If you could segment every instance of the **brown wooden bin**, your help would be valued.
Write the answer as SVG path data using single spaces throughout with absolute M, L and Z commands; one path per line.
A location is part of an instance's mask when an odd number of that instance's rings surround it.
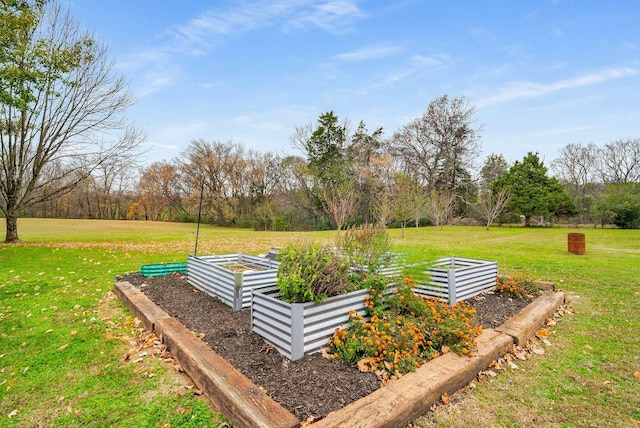
M 568 233 L 568 252 L 573 254 L 580 255 L 585 255 L 585 233 Z

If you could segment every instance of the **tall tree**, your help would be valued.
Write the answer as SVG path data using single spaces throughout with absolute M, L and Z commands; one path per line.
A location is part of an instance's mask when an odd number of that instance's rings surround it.
M 529 152 L 522 161 L 518 161 L 504 174 L 493 183 L 493 191 L 498 192 L 502 189 L 506 189 L 511 194 L 511 198 L 506 207 L 516 213 L 525 217 L 525 226 L 531 226 L 531 216 L 570 215 L 575 215 L 577 211 L 570 197 L 564 190 L 563 186 L 556 178 L 552 178 L 547 175 L 547 169 L 539 158 L 538 154 Z
M 491 155 L 487 156 L 480 171 L 480 187 L 484 189 L 490 188 L 492 184 L 496 179 L 507 171 L 509 167 L 508 163 L 502 155 L 492 153 Z
M 599 150 L 595 144 L 591 143 L 584 145 L 581 143 L 569 143 L 560 150 L 560 156 L 553 161 L 551 166 L 556 176 L 565 186 L 570 195 L 572 196 L 577 208 L 580 213 L 582 222 L 591 222 L 591 208 L 597 198 L 597 194 L 601 186 L 598 186 L 596 177 L 599 163 Z
M 139 182 L 138 187 L 141 197 L 137 204 L 145 208 L 145 218 L 152 220 L 168 220 L 173 221 L 177 220 L 177 214 L 184 212 L 181 199 L 181 182 L 183 178 L 178 167 L 174 163 L 162 162 L 155 162 L 143 169 Z
M 607 143 L 599 150 L 600 168 L 603 182 L 607 184 L 617 184 L 636 183 L 640 182 L 640 138 L 628 139 L 620 139 Z
M 19 241 L 17 218 L 21 211 L 35 204 L 54 199 L 68 192 L 91 175 L 97 166 L 117 157 L 136 157 L 131 154 L 138 150 L 142 141 L 140 133 L 126 131 L 119 139 L 114 136 L 130 127 L 121 116 L 134 100 L 127 90 L 124 77 L 114 75 L 106 47 L 100 44 L 88 33 L 82 32 L 68 13 L 63 13 L 57 4 L 48 5 L 46 0 L 7 0 L 0 3 L 0 146 L 0 209 L 6 217 L 6 242 Z M 65 167 L 56 169 L 60 174 L 51 176 L 55 171 L 47 166 L 57 162 L 63 163 Z M 52 181 L 60 185 L 54 188 L 50 185 Z M 47 170 L 47 180 L 42 180 Z
M 352 216 L 356 203 L 357 194 L 351 180 L 353 176 L 353 171 L 349 157 L 349 135 L 347 122 L 340 123 L 338 117 L 330 111 L 320 115 L 315 126 L 310 124 L 304 127 L 297 127 L 296 132 L 292 138 L 293 145 L 305 153 L 307 160 L 307 171 L 313 178 L 312 183 L 309 187 L 305 181 L 301 181 L 301 185 L 309 192 L 309 198 L 314 201 L 317 206 L 322 208 L 324 212 L 332 221 L 334 226 L 339 229 L 346 220 Z
M 359 206 L 357 210 L 357 217 L 365 224 L 369 224 L 375 221 L 374 216 L 376 196 L 379 191 L 379 181 L 376 172 L 379 172 L 380 160 L 382 156 L 382 150 L 383 144 L 382 139 L 383 131 L 381 127 L 377 129 L 369 135 L 365 123 L 361 121 L 356 131 L 351 138 L 351 143 L 348 147 L 347 152 L 347 158 L 353 174 L 353 179 L 359 199 Z
M 474 127 L 475 107 L 469 105 L 464 97 L 450 98 L 445 95 L 431 101 L 427 109 L 421 117 L 414 119 L 394 134 L 390 141 L 390 151 L 402 162 L 407 173 L 421 179 L 421 184 L 429 189 L 457 190 L 465 186 L 465 179 L 470 175 L 461 173 L 470 169 L 479 151 L 480 127 Z
M 347 151 L 348 147 L 348 131 L 346 122 L 342 124 L 332 110 L 320 115 L 314 129 L 312 125 L 296 128 L 296 132 L 292 138 L 293 144 L 305 153 L 310 170 L 322 183 L 333 182 L 345 182 L 348 177 Z

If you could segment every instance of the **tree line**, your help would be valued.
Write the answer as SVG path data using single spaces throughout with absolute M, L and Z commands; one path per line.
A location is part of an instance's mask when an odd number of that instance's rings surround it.
M 479 151 L 479 127 L 474 127 L 473 108 L 462 97 L 451 99 L 445 95 L 432 101 L 424 114 L 385 139 L 381 128 L 370 132 L 363 121 L 352 131 L 348 121 L 340 121 L 333 111 L 321 114 L 316 122 L 295 128 L 291 143 L 304 154 L 297 156 L 247 150 L 242 143 L 193 140 L 179 156 L 171 160 L 152 163 L 138 169 L 106 163 L 64 196 L 32 207 L 26 216 L 121 219 L 195 222 L 200 214 L 203 222 L 224 226 L 251 227 L 257 230 L 294 230 L 339 229 L 351 224 L 371 224 L 400 227 L 427 225 L 441 226 L 455 221 L 467 224 L 522 223 L 527 226 L 563 222 L 632 228 L 640 227 L 640 139 L 620 139 L 602 145 L 574 143 L 564 146 L 548 170 L 537 153 L 528 153 L 523 159 L 510 164 L 499 154 L 488 155 L 479 166 L 474 163 Z

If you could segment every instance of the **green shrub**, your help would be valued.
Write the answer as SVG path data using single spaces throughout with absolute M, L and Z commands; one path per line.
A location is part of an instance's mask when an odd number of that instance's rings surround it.
M 348 229 L 338 235 L 337 245 L 343 256 L 347 258 L 352 270 L 363 278 L 376 271 L 391 261 L 394 254 L 390 252 L 391 247 L 387 232 L 383 229 L 373 227 L 365 225 L 360 227 L 355 226 Z
M 323 247 L 316 243 L 299 243 L 289 245 L 281 249 L 278 258 L 280 262 L 277 275 L 277 285 L 284 300 L 293 303 L 300 303 L 312 301 L 321 302 L 332 296 L 351 291 L 352 283 L 348 261 L 340 257 L 329 248 Z

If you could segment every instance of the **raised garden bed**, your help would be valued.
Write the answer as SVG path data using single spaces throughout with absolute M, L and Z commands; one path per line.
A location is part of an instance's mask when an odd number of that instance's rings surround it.
M 181 275 L 170 275 L 148 279 L 136 272 L 119 277 L 118 281 L 128 281 L 137 286 L 159 306 L 181 322 L 190 330 L 204 334 L 203 341 L 249 378 L 269 395 L 303 421 L 322 417 L 338 409 L 345 408 L 331 415 L 348 413 L 362 417 L 363 412 L 367 415 L 358 426 L 372 426 L 374 417 L 387 413 L 382 404 L 378 404 L 378 398 L 371 403 L 375 407 L 354 403 L 356 410 L 347 404 L 369 395 L 380 386 L 376 376 L 370 372 L 362 373 L 338 359 L 326 359 L 318 354 L 308 355 L 294 362 L 265 346 L 264 339 L 250 331 L 250 310 L 234 311 L 215 298 L 209 298 L 187 284 Z M 506 299 L 495 293 L 489 293 L 469 300 L 478 310 L 477 322 L 486 328 L 494 328 L 518 312 L 530 302 L 519 299 Z M 415 375 L 408 375 L 405 380 L 412 379 L 399 397 L 387 389 L 395 383 L 388 385 L 377 394 L 377 398 L 390 396 L 399 401 L 390 404 L 404 412 L 413 402 L 407 394 L 415 389 L 425 398 L 424 388 L 430 388 L 430 382 L 417 382 Z M 413 406 L 413 411 L 426 410 L 431 404 Z M 403 413 L 405 423 L 391 426 L 405 426 L 410 417 Z M 343 422 L 332 426 L 357 426 Z M 448 366 L 436 362 L 440 369 Z M 335 417 L 326 417 L 327 421 L 335 421 Z M 546 313 L 539 319 L 544 320 L 550 314 Z
M 263 287 L 274 286 L 276 281 L 278 262 L 264 257 L 258 257 L 239 253 L 235 254 L 206 256 L 188 256 L 187 265 L 187 280 L 189 284 L 211 296 L 216 297 L 235 310 L 249 308 L 251 304 L 251 294 L 252 290 Z
M 283 355 L 292 360 L 300 359 L 305 355 L 317 352 L 325 348 L 337 328 L 349 321 L 349 313 L 355 311 L 361 315 L 365 316 L 364 301 L 370 290 L 358 290 L 346 294 L 330 297 L 324 302 L 289 303 L 280 299 L 280 294 L 277 287 L 268 287 L 254 290 L 251 308 L 251 330 L 260 335 Z
M 439 259 L 433 262 L 433 266 L 427 269 L 426 273 L 430 274 L 429 283 L 419 284 L 413 291 L 417 294 L 447 300 L 452 305 L 459 301 L 469 299 L 495 287 L 498 271 L 497 262 L 457 257 L 453 256 Z

